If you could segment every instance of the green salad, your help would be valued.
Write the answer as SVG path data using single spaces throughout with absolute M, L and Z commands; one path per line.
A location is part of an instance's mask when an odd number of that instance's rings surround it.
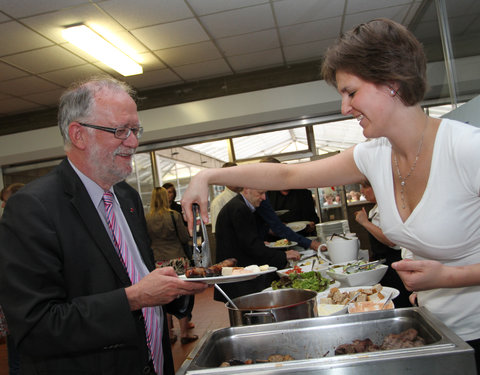
M 333 281 L 329 279 L 322 277 L 320 272 L 310 271 L 311 272 L 297 273 L 293 272 L 287 276 L 283 277 L 276 281 L 273 281 L 271 285 L 273 290 L 288 288 L 301 289 L 307 289 L 312 290 L 317 292 L 321 292 L 327 289 Z

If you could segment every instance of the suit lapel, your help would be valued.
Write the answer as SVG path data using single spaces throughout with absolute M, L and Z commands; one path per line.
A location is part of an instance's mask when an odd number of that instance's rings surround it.
M 64 160 L 59 167 L 62 173 L 64 187 L 67 194 L 71 196 L 71 202 L 77 211 L 81 220 L 89 233 L 98 246 L 99 249 L 103 254 L 118 277 L 124 285 L 130 285 L 131 283 L 127 273 L 124 268 L 121 262 L 109 236 L 88 193 L 79 177 L 71 167 L 67 160 Z

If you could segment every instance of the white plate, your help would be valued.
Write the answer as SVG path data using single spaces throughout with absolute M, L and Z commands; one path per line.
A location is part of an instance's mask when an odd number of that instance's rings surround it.
M 297 221 L 295 222 L 291 222 L 286 224 L 287 227 L 296 232 L 298 232 L 304 229 L 310 222 L 308 221 Z
M 313 259 L 307 259 L 302 262 L 298 262 L 297 266 L 300 267 L 303 272 L 307 272 L 312 271 L 312 265 Z M 317 272 L 326 270 L 330 265 L 328 263 L 324 263 L 320 264 L 317 261 L 313 267 L 313 271 L 317 271 Z M 277 271 L 277 275 L 281 276 L 280 277 L 289 275 L 286 272 L 293 269 L 293 267 L 290 268 L 283 269 Z M 327 277 L 330 278 L 332 277 Z M 340 286 L 340 281 L 339 284 Z
M 180 275 L 179 278 L 185 281 L 198 282 L 203 282 L 209 284 L 220 284 L 237 282 L 244 281 L 256 278 L 261 275 L 277 271 L 277 267 L 269 267 L 269 269 L 265 271 L 256 272 L 247 274 L 226 276 L 209 277 L 199 278 L 188 278 L 184 275 Z
M 299 252 L 301 256 L 300 260 L 303 260 L 308 258 L 313 257 L 317 255 L 317 252 L 313 250 L 310 249 L 310 250 L 299 251 Z
M 291 240 L 289 245 L 275 245 L 275 242 L 266 243 L 265 245 L 270 248 L 284 249 L 285 248 L 291 248 L 297 245 L 297 242 Z
M 392 299 L 396 298 L 399 294 L 398 290 L 394 288 L 383 286 L 382 287 L 381 293 L 385 296 L 385 298 L 377 302 L 385 301 L 388 297 L 393 291 Z M 359 289 L 370 289 L 373 287 L 371 286 L 359 286 L 357 287 L 351 287 L 339 288 L 339 291 L 343 293 L 348 292 L 355 291 Z M 329 290 L 327 290 L 320 293 L 317 294 L 318 302 L 319 304 L 320 298 L 323 298 L 328 296 L 329 292 Z

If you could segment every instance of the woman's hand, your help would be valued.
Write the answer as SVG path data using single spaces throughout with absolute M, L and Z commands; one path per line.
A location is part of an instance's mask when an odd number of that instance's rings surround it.
M 360 225 L 365 226 L 366 223 L 369 222 L 367 214 L 365 208 L 362 208 L 361 210 L 354 212 L 355 218 L 355 219 Z
M 437 261 L 429 260 L 413 260 L 405 259 L 398 262 L 392 263 L 392 267 L 397 271 L 403 282 L 407 290 L 412 291 L 418 291 L 446 287 L 452 287 L 452 285 L 448 285 L 448 267 Z
M 203 170 L 193 177 L 192 178 L 186 190 L 183 194 L 181 202 L 184 219 L 187 223 L 188 229 L 191 236 L 193 234 L 194 222 L 192 206 L 195 203 L 199 205 L 201 217 L 204 223 L 208 223 L 208 187 L 209 187 L 207 175 L 208 170 Z

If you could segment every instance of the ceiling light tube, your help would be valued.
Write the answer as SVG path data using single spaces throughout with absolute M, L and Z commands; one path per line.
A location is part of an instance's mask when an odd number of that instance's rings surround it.
M 142 74 L 143 70 L 141 66 L 126 54 L 113 45 L 100 35 L 86 26 L 84 24 L 67 28 L 62 31 L 63 37 L 68 41 L 110 67 L 124 76 L 128 76 Z

